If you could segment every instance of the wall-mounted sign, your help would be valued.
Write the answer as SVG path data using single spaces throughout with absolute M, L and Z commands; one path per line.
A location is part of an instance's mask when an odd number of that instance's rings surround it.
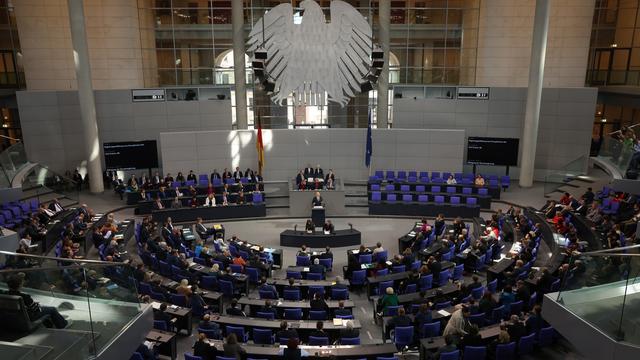
M 132 92 L 132 102 L 152 102 L 165 101 L 165 89 L 133 89 Z
M 457 92 L 457 99 L 461 99 L 489 100 L 489 87 L 458 87 Z

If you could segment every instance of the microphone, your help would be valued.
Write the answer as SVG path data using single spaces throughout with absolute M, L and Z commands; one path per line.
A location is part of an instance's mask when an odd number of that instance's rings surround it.
M 297 232 L 297 224 L 294 224 L 294 232 Z
M 352 223 L 348 223 L 348 224 L 350 227 L 350 231 L 353 232 L 353 224 Z

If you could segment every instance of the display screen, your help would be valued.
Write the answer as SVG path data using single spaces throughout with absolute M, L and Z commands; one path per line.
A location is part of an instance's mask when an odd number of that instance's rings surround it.
M 103 143 L 106 170 L 128 170 L 141 169 L 158 168 L 158 163 L 157 144 L 155 140 L 149 140 L 145 141 Z
M 517 166 L 518 157 L 519 139 L 515 138 L 499 138 L 477 137 L 469 137 L 467 147 L 467 163 L 478 165 L 490 165 L 513 166 Z

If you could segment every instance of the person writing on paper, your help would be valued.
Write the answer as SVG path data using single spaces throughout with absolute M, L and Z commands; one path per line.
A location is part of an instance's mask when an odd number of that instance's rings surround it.
M 314 207 L 319 206 L 323 206 L 323 198 L 321 197 L 320 192 L 317 192 L 316 190 L 314 198 L 312 200 L 312 206 Z
M 305 227 L 306 232 L 309 233 L 313 233 L 315 231 L 315 227 L 313 222 L 311 221 L 313 220 L 307 220 Z
M 215 207 L 216 205 L 216 201 L 215 197 L 213 193 L 210 193 L 206 198 L 204 206 L 209 207 Z
M 323 228 L 325 234 L 331 234 L 335 233 L 335 228 L 333 224 L 332 224 L 330 220 L 326 220 L 324 225 Z

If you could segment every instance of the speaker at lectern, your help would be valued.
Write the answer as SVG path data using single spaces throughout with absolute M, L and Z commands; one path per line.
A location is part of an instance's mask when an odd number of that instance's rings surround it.
M 316 228 L 317 227 L 323 227 L 325 220 L 325 211 L 324 206 L 323 199 L 319 192 L 316 192 L 312 200 L 312 220 Z

